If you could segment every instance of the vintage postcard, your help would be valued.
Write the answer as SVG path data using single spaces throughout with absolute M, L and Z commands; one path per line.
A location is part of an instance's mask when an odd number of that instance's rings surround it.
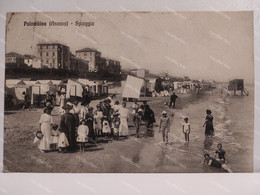
M 253 172 L 254 124 L 254 46 L 253 11 L 231 12 L 167 12 L 44 12 L 8 13 L 6 19 L 5 84 L 4 139 L 4 172 L 83 173 L 213 173 L 236 172 Z

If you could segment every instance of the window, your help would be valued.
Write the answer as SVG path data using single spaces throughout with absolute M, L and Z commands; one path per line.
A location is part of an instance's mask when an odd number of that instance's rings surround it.
M 55 56 L 55 52 L 53 52 L 53 56 Z
M 48 45 L 47 44 L 46 49 L 48 49 Z
M 46 52 L 46 56 L 48 56 L 48 52 Z
M 49 62 L 48 58 L 46 61 L 47 65 Z
M 55 64 L 55 59 L 53 59 L 53 64 Z

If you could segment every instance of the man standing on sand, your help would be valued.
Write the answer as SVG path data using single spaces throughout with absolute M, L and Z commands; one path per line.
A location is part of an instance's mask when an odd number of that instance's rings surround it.
M 178 97 L 179 96 L 175 95 L 175 92 L 173 92 L 170 98 L 170 103 L 169 107 L 171 107 L 175 108 L 175 104 L 176 100 Z
M 74 116 L 71 112 L 70 114 L 70 109 L 71 111 L 72 107 L 71 103 L 64 105 L 63 108 L 65 110 L 65 114 L 61 115 L 60 128 L 63 132 L 65 132 L 67 138 L 69 143 L 69 148 L 67 148 L 71 151 L 76 149 L 76 137 L 75 120 Z
M 159 133 L 161 133 L 162 131 L 163 143 L 167 145 L 168 143 L 168 134 L 170 131 L 170 119 L 167 115 L 167 112 L 165 111 L 162 112 L 162 117 L 160 118 L 159 127 Z

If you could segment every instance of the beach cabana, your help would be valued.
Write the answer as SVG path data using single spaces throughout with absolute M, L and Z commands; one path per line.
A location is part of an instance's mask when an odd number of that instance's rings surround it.
M 35 84 L 40 86 L 40 94 L 42 95 L 46 94 L 46 92 L 50 90 L 50 86 L 53 85 L 52 81 L 50 80 L 37 80 L 35 83 Z
M 142 87 L 144 86 L 145 81 L 143 79 L 131 76 L 128 75 L 125 84 L 124 82 L 124 87 L 122 95 L 122 97 L 128 100 L 131 98 L 132 99 L 136 99 L 140 98 L 141 94 Z
M 23 91 L 24 92 L 28 94 L 29 90 L 29 88 L 24 81 L 16 79 L 7 79 L 6 81 L 6 85 L 5 89 L 6 93 L 7 96 L 11 96 L 12 98 L 13 104 L 16 105 L 19 103 L 24 101 Z
M 153 79 L 149 79 L 148 84 L 147 82 L 148 91 L 151 92 L 155 90 L 155 88 L 156 78 L 151 78 Z
M 71 96 L 74 97 L 82 97 L 83 87 L 86 85 L 82 83 L 77 80 L 68 79 L 67 84 L 66 98 L 70 98 Z
M 95 96 L 97 92 L 97 86 L 96 82 L 88 80 L 89 79 L 78 79 L 77 81 L 83 84 L 83 86 L 85 86 L 88 90 L 92 96 Z

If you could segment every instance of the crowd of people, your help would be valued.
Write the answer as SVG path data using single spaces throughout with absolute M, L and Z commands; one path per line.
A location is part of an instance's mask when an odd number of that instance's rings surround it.
M 103 101 L 100 101 L 95 108 L 90 106 L 90 101 L 86 101 L 83 97 L 82 101 L 71 100 L 65 101 L 65 92 L 61 90 L 59 112 L 61 116 L 59 126 L 53 123 L 53 119 L 51 113 L 54 107 L 50 101 L 47 101 L 44 109 L 44 113 L 40 116 L 39 124 L 40 131 L 36 133 L 37 139 L 40 143 L 39 148 L 41 152 L 45 152 L 53 150 L 57 150 L 60 152 L 76 151 L 79 147 L 79 151 L 84 151 L 86 142 L 97 143 L 100 137 L 111 137 L 116 140 L 118 140 L 122 137 L 127 137 L 129 134 L 128 124 L 131 112 L 126 106 L 126 101 L 120 104 L 118 100 L 114 101 L 113 97 L 109 97 Z M 148 131 L 153 129 L 153 124 L 155 121 L 154 113 L 145 100 L 140 106 L 136 100 L 133 105 L 132 112 L 133 121 L 137 121 L 140 117 L 140 124 L 145 121 L 146 130 L 145 135 L 146 137 Z M 139 127 L 136 131 L 136 136 L 139 137 Z
M 61 116 L 59 125 L 53 123 L 51 113 L 53 109 L 51 102 L 46 102 L 46 106 L 44 109 L 44 113 L 40 116 L 39 125 L 40 130 L 36 135 L 39 142 L 39 148 L 41 152 L 56 150 L 63 152 L 77 151 L 84 152 L 85 150 L 85 144 L 88 142 L 96 144 L 99 138 L 104 137 L 111 137 L 115 140 L 119 140 L 121 136 L 126 138 L 129 134 L 128 123 L 131 114 L 132 116 L 133 122 L 136 127 L 136 137 L 140 137 L 140 127 L 144 121 L 145 123 L 145 131 L 144 136 L 146 137 L 150 131 L 153 133 L 153 124 L 156 122 L 153 110 L 149 106 L 146 101 L 141 102 L 135 101 L 130 109 L 126 107 L 126 101 L 120 104 L 118 100 L 114 101 L 112 96 L 98 103 L 94 108 L 90 106 L 90 100 L 75 101 L 66 101 L 64 92 L 61 92 L 59 112 Z M 231 173 L 231 169 L 226 164 L 226 155 L 221 144 L 218 144 L 218 149 L 216 152 L 216 158 L 212 157 L 208 154 L 205 154 L 203 162 L 210 166 L 214 166 L 225 170 Z M 168 134 L 171 128 L 171 116 L 164 110 L 161 114 L 159 122 L 159 133 L 162 133 L 163 144 L 168 145 Z M 206 109 L 206 119 L 204 125 L 206 138 L 214 136 L 213 118 L 211 110 Z M 191 131 L 191 126 L 187 117 L 185 117 L 182 124 L 182 130 L 186 143 L 190 141 L 189 135 Z M 175 100 L 179 97 L 173 94 L 171 98 L 171 106 L 175 107 Z

